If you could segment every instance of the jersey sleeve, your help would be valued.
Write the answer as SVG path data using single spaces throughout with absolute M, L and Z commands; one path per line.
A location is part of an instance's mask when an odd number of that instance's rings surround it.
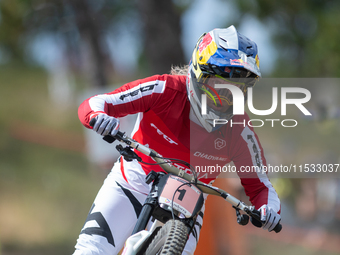
M 266 173 L 261 171 L 262 166 L 266 166 L 266 161 L 262 147 L 257 136 L 252 127 L 247 125 L 249 118 L 247 114 L 243 116 L 235 116 L 233 119 L 236 124 L 234 129 L 232 132 L 232 159 L 237 169 L 238 174 L 241 180 L 241 183 L 244 188 L 246 194 L 249 198 L 251 203 L 258 209 L 263 205 L 266 204 L 279 213 L 281 207 L 279 198 Z
M 129 114 L 134 114 L 140 112 L 146 112 L 159 102 L 161 94 L 164 92 L 166 85 L 166 75 L 156 75 L 148 78 L 138 80 L 128 83 L 117 89 L 109 93 L 96 95 L 85 100 L 78 108 L 78 116 L 81 122 L 85 127 L 90 128 L 89 123 L 91 119 L 101 113 L 105 113 L 116 118 L 125 116 Z

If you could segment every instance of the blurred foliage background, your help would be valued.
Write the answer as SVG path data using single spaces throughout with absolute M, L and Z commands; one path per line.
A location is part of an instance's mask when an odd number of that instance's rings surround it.
M 182 1 L 90 0 L 0 0 L 0 7 L 0 235 L 0 254 L 71 254 L 77 237 L 93 200 L 113 162 L 94 163 L 89 160 L 87 139 L 77 117 L 77 107 L 83 99 L 97 91 L 109 91 L 126 82 L 158 73 L 169 73 L 171 66 L 189 63 L 192 48 L 201 34 L 214 28 L 234 25 L 243 33 L 258 43 L 262 70 L 264 77 L 278 78 L 327 77 L 339 78 L 340 74 L 340 2 L 336 0 L 271 1 L 267 0 L 186 0 Z M 340 250 L 340 190 L 339 179 L 291 179 L 286 178 L 272 180 L 283 201 L 282 213 L 287 232 L 273 237 L 249 227 L 236 238 L 248 243 L 248 250 L 255 254 L 317 254 L 338 254 Z M 291 156 L 321 153 L 325 163 L 339 163 L 339 119 L 337 114 L 333 114 L 329 105 L 324 103 L 316 108 L 319 118 L 313 122 L 305 122 L 302 128 L 288 131 L 280 129 L 257 129 L 264 149 L 268 148 L 269 159 L 289 164 Z M 301 154 L 301 148 L 317 147 L 319 151 L 307 150 Z M 217 254 L 225 254 L 227 250 L 221 248 Z M 324 93 L 321 87 L 313 91 Z M 303 139 L 307 135 L 314 140 Z M 292 239 L 292 233 L 300 234 Z

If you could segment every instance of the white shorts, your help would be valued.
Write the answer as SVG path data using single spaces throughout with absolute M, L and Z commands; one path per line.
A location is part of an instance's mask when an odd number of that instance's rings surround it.
M 131 234 L 135 225 L 143 204 L 151 187 L 145 183 L 145 173 L 137 161 L 129 162 L 123 160 L 123 172 L 120 161 L 116 163 L 107 177 L 97 195 L 80 234 L 75 247 L 76 249 L 73 255 L 98 255 L 117 254 L 123 247 L 126 240 Z M 183 252 L 185 255 L 193 254 L 196 248 L 200 231 L 202 225 L 202 221 L 203 212 L 198 216 L 195 228 L 190 235 L 187 243 Z

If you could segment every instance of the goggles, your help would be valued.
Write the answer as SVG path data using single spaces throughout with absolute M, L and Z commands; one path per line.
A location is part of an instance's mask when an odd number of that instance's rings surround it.
M 248 87 L 253 87 L 257 79 L 253 77 L 244 77 L 243 75 L 244 73 L 240 74 L 240 72 L 235 72 L 235 74 L 229 75 L 233 77 L 232 78 L 215 74 L 213 75 L 209 73 L 203 72 L 201 76 L 197 81 L 197 86 L 200 92 L 207 95 L 207 106 L 214 110 L 222 113 L 226 113 L 233 104 L 233 98 L 232 94 L 229 89 L 221 88 L 215 88 L 215 84 L 229 84 L 237 87 L 245 94 Z M 248 72 L 247 70 L 239 69 L 243 72 Z

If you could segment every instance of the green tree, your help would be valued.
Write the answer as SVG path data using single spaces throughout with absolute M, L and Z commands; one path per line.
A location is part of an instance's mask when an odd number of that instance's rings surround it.
M 71 70 L 86 78 L 88 83 L 95 87 L 105 87 L 112 76 L 120 76 L 115 71 L 109 55 L 107 41 L 109 37 L 113 40 L 119 40 L 119 34 L 114 30 L 121 25 L 130 29 L 135 41 L 140 42 L 142 51 L 140 65 L 141 69 L 146 71 L 150 74 L 169 72 L 171 64 L 185 64 L 180 40 L 181 34 L 180 18 L 182 13 L 189 4 L 180 6 L 171 1 L 160 1 L 150 0 L 141 2 L 132 0 L 120 1 L 112 1 L 104 0 L 100 1 L 80 0 L 40 0 L 36 1 L 22 0 L 1 0 L 0 5 L 0 50 L 5 51 L 12 59 L 23 62 L 25 58 L 25 49 L 30 41 L 42 35 L 48 35 L 62 41 L 66 49 L 63 56 Z M 134 31 L 125 24 L 127 20 L 133 25 L 142 31 Z M 129 50 L 128 44 L 125 51 Z
M 278 60 L 273 75 L 277 77 L 336 77 L 340 76 L 340 43 L 340 21 L 339 17 L 340 13 L 340 2 L 336 0 L 300 0 L 302 1 L 290 0 L 281 1 L 275 0 L 239 0 L 234 2 L 241 14 L 240 20 L 247 15 L 252 15 L 268 26 L 273 36 L 273 41 L 277 49 L 278 55 Z

